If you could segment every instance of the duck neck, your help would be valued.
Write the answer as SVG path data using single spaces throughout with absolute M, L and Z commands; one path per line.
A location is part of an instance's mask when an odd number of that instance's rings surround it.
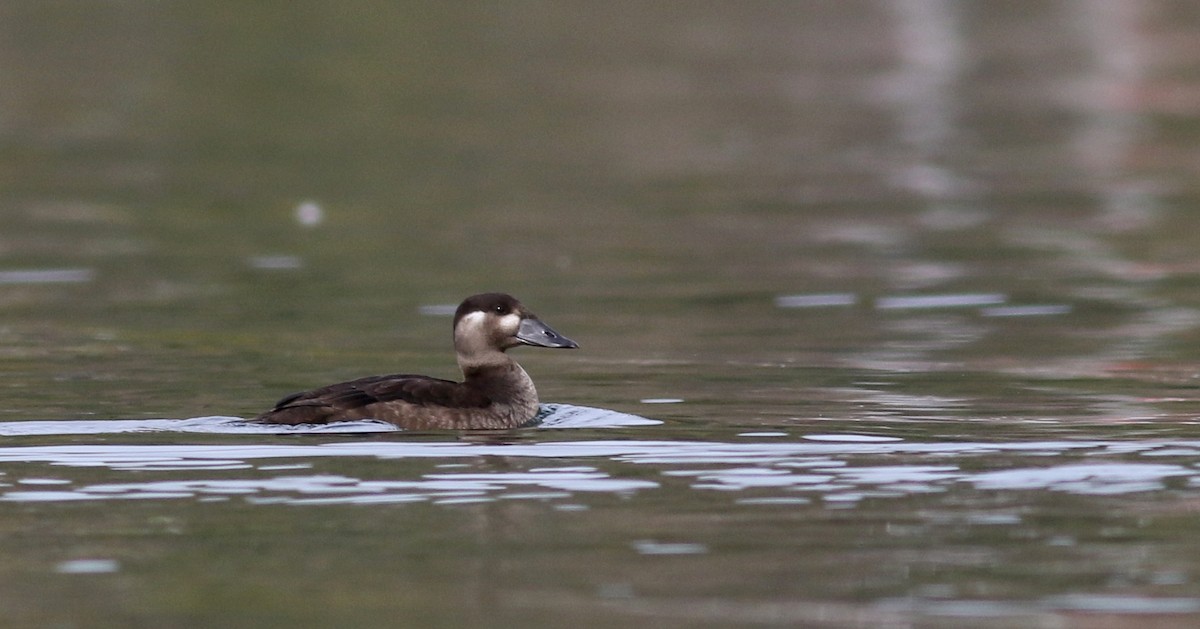
M 538 406 L 538 396 L 532 380 L 520 365 L 503 353 L 497 352 L 495 356 L 491 356 L 485 361 L 473 361 L 465 360 L 459 355 L 459 365 L 463 372 L 465 385 L 481 392 L 495 403 L 531 408 L 535 413 Z

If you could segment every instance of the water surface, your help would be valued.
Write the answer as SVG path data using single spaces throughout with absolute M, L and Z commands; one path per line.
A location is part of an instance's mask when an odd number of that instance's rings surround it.
M 1200 17 L 1187 1 L 958 3 L 934 0 L 669 5 L 576 2 L 403 4 L 5 3 L 0 11 L 0 392 L 0 603 L 11 626 L 612 626 L 1023 627 L 1193 626 L 1200 620 L 1198 332 L 1197 41 Z M 508 290 L 583 347 L 573 352 L 513 351 L 537 383 L 547 414 L 540 428 L 480 433 L 408 433 L 370 422 L 292 429 L 243 423 L 284 394 L 371 373 L 408 372 L 455 378 L 447 316 L 466 294 Z

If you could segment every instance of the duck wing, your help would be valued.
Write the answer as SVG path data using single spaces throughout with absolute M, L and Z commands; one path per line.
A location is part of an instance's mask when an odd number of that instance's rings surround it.
M 458 382 L 411 374 L 393 374 L 368 377 L 290 395 L 277 402 L 273 409 L 258 416 L 255 421 L 289 424 L 314 423 L 371 418 L 387 408 L 392 414 L 404 407 L 482 408 L 492 403 L 485 395 Z

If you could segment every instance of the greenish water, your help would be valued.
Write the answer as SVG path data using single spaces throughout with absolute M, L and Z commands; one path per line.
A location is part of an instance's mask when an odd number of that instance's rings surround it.
M 1200 496 L 1200 263 L 1196 11 L 1186 1 L 965 3 L 899 0 L 808 3 L 290 3 L 10 2 L 0 6 L 0 430 L 0 624 L 37 627 L 522 626 L 1110 627 L 1192 627 L 1200 618 L 1197 501 Z M 252 416 L 286 393 L 363 375 L 401 371 L 455 377 L 448 318 L 438 310 L 483 289 L 509 291 L 582 347 L 570 353 L 516 349 L 546 402 L 660 419 L 648 425 L 579 423 L 497 434 L 253 431 L 219 418 Z

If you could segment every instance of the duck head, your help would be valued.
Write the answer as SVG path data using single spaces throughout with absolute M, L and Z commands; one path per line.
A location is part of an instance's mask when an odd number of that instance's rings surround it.
M 461 362 L 468 364 L 487 362 L 488 357 L 520 345 L 529 345 L 538 347 L 572 349 L 579 347 L 576 342 L 558 333 L 527 309 L 514 297 L 501 293 L 485 293 L 469 297 L 460 304 L 454 316 L 454 338 L 455 348 Z

